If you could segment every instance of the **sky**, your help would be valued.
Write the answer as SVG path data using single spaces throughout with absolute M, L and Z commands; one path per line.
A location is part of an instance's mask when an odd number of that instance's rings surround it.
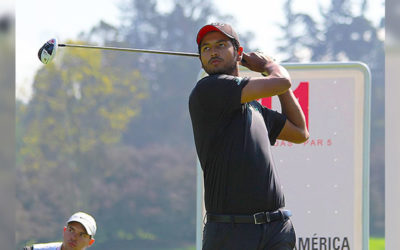
M 28 101 L 32 93 L 31 87 L 35 73 L 43 65 L 39 60 L 37 54 L 40 47 L 51 38 L 57 38 L 60 43 L 68 39 L 75 39 L 81 31 L 88 31 L 102 20 L 115 25 L 120 24 L 121 14 L 119 6 L 126 0 L 71 0 L 65 1 L 55 0 L 51 1 L 45 0 L 15 0 L 16 26 L 16 97 L 24 102 Z M 238 4 L 231 0 L 214 0 L 213 2 L 221 14 L 230 14 L 237 20 L 233 25 L 238 33 L 249 31 L 253 32 L 255 36 L 251 45 L 258 48 L 262 51 L 273 56 L 279 60 L 276 49 L 279 39 L 282 35 L 278 24 L 283 24 L 284 20 L 283 3 L 286 1 L 273 1 L 247 0 Z M 305 1 L 294 0 L 294 10 L 311 14 L 318 18 L 318 5 L 327 6 L 328 0 L 309 0 Z M 369 9 L 366 16 L 377 22 L 384 13 L 384 6 L 382 6 L 381 1 L 369 0 Z M 168 9 L 167 3 L 160 9 Z M 1 0 L 10 3 L 12 0 Z M 352 0 L 357 3 L 363 0 Z M 169 3 L 167 1 L 160 2 Z

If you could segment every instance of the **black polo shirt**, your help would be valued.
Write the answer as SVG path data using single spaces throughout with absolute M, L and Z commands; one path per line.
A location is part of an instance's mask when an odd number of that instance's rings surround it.
M 282 114 L 264 107 L 255 101 L 241 104 L 241 91 L 248 82 L 249 78 L 243 78 L 227 75 L 212 75 L 201 79 L 192 90 L 189 100 L 189 108 L 197 153 L 204 173 L 205 199 L 205 206 L 208 213 L 236 214 L 251 214 L 262 211 L 272 211 L 284 206 L 284 198 L 271 153 L 271 148 L 285 123 L 286 117 Z

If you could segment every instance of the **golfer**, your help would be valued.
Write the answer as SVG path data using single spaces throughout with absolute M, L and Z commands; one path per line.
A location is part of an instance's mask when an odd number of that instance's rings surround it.
M 95 242 L 94 236 L 96 232 L 97 228 L 96 223 L 93 217 L 88 214 L 81 212 L 77 212 L 70 217 L 66 223 L 66 226 L 64 226 L 63 237 L 63 242 L 56 242 L 40 244 L 34 244 L 33 246 L 25 247 L 24 250 L 83 250 L 91 246 Z
M 255 249 L 274 250 L 294 249 L 296 239 L 295 232 L 289 217 L 290 211 L 284 209 L 285 201 L 275 165 L 272 158 L 271 147 L 277 139 L 298 143 L 306 141 L 309 136 L 302 110 L 291 89 L 291 81 L 288 72 L 271 58 L 260 53 L 244 53 L 237 34 L 229 24 L 214 23 L 202 27 L 197 35 L 197 42 L 202 68 L 210 75 L 198 81 L 190 95 L 189 106 L 196 148 L 204 175 L 206 219 L 203 235 L 203 250 L 251 250 Z M 277 112 L 264 107 L 255 100 L 276 95 L 279 97 L 282 113 Z M 269 76 L 239 78 L 239 65 L 243 65 L 252 71 L 259 72 Z

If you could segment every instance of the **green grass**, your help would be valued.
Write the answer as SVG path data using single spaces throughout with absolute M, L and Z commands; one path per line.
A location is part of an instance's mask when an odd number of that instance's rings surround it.
M 178 248 L 173 250 L 196 250 L 196 246 L 190 246 L 183 248 Z
M 369 245 L 370 245 L 369 249 L 372 250 L 385 250 L 385 239 L 383 238 L 370 238 L 369 241 Z

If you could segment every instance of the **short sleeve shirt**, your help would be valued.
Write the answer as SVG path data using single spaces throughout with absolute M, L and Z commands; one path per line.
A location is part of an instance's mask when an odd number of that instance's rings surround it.
M 272 211 L 284 206 L 284 198 L 271 153 L 271 147 L 275 142 L 286 121 L 286 117 L 282 114 L 264 107 L 256 101 L 241 104 L 241 92 L 250 79 L 226 75 L 211 75 L 200 80 L 191 92 L 189 99 L 189 108 L 192 124 L 196 148 L 200 163 L 203 170 L 205 191 L 205 206 L 208 213 L 231 214 L 251 214 L 262 211 Z

